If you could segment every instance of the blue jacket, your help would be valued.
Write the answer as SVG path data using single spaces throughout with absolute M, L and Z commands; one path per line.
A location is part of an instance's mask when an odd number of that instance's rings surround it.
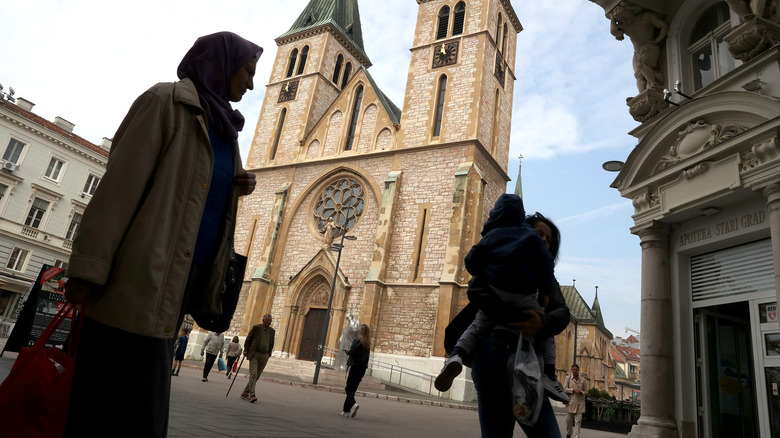
M 550 293 L 554 279 L 553 274 L 554 260 L 538 233 L 525 221 L 525 212 L 522 200 L 519 196 L 512 194 L 503 194 L 498 199 L 483 227 L 481 240 L 474 245 L 465 259 L 465 266 L 471 275 L 482 277 L 490 286 L 504 291 L 527 295 L 539 291 L 541 295 Z

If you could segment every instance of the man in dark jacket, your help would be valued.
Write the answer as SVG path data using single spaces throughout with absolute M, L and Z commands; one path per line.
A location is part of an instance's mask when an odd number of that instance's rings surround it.
M 263 318 L 263 323 L 253 326 L 245 340 L 244 349 L 244 354 L 250 363 L 250 375 L 246 386 L 241 395 L 242 399 L 255 403 L 257 399 L 255 392 L 256 383 L 264 369 L 273 351 L 275 335 L 275 330 L 271 328 L 272 318 L 270 314 L 266 314 Z

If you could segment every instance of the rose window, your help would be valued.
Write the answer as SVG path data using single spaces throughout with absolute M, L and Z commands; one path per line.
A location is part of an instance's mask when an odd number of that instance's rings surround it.
M 365 197 L 363 188 L 357 181 L 346 178 L 342 178 L 328 185 L 317 200 L 314 210 L 314 216 L 318 230 L 323 235 L 327 229 L 334 229 L 334 237 L 339 236 L 343 233 L 353 228 L 363 211 L 365 204 Z M 329 219 L 333 221 L 335 227 L 327 227 Z

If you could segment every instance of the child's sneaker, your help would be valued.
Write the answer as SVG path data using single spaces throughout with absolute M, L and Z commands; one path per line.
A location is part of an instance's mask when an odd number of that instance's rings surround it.
M 544 387 L 546 393 L 554 400 L 564 403 L 568 403 L 570 400 L 569 396 L 565 393 L 564 389 L 558 380 L 554 380 L 550 379 L 547 375 L 543 375 L 542 380 Z
M 436 378 L 434 384 L 435 388 L 440 392 L 444 392 L 449 390 L 455 378 L 461 373 L 463 364 L 462 358 L 458 355 L 454 355 L 445 361 L 445 362 L 441 372 Z

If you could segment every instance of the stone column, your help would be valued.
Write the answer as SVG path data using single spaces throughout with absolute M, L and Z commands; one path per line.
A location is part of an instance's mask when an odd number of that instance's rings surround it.
M 641 342 L 642 398 L 640 418 L 628 436 L 636 438 L 665 437 L 679 437 L 675 417 L 675 399 L 672 298 L 670 279 L 669 246 L 669 226 L 658 222 L 654 222 L 644 227 L 638 227 L 631 231 L 640 237 L 642 252 L 641 293 Z
M 776 296 L 780 304 L 780 182 L 769 185 L 763 188 L 761 192 L 767 199 L 768 214 L 771 239 L 771 243 L 773 255 L 773 261 L 775 277 Z

